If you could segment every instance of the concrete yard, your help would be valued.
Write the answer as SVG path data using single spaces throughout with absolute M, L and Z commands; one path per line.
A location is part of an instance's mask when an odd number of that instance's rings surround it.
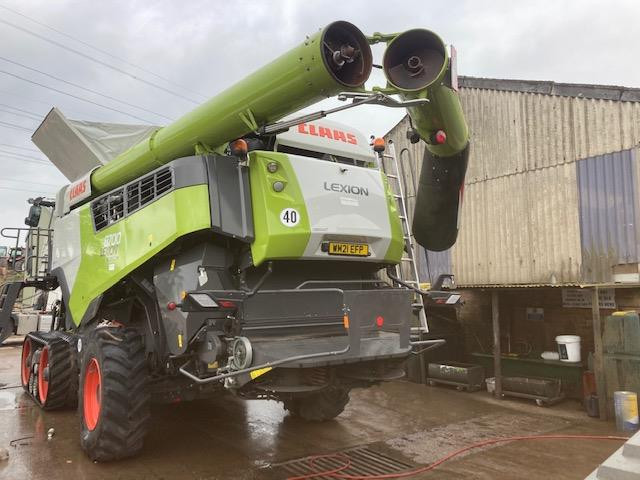
M 494 399 L 485 392 L 466 393 L 444 388 L 430 387 L 400 381 L 352 393 L 352 400 L 345 411 L 337 420 L 321 424 L 309 424 L 290 418 L 279 403 L 268 401 L 243 401 L 230 396 L 203 401 L 153 407 L 153 424 L 142 454 L 136 458 L 109 464 L 93 464 L 79 447 L 79 423 L 75 411 L 43 412 L 18 388 L 20 344 L 0 346 L 0 448 L 9 449 L 9 460 L 0 461 L 0 478 L 5 479 L 150 479 L 283 479 L 291 475 L 279 463 L 311 455 L 331 453 L 366 446 L 371 451 L 385 454 L 386 458 L 411 466 L 426 465 L 461 447 L 497 437 L 554 433 L 615 435 L 615 425 L 587 417 L 576 402 L 567 401 L 552 408 L 539 408 L 531 402 Z M 618 441 L 599 441 L 538 440 L 503 444 L 478 450 L 452 460 L 432 471 L 412 478 L 427 479 L 583 479 L 622 444 Z M 47 430 L 55 429 L 55 435 L 47 441 Z

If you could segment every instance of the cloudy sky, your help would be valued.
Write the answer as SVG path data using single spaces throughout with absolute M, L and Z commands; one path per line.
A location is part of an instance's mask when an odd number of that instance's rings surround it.
M 617 85 L 640 88 L 639 40 L 640 36 L 640 2 L 633 0 L 604 2 L 587 0 L 565 1 L 443 1 L 287 0 L 260 1 L 186 0 L 110 0 L 101 2 L 86 0 L 0 0 L 0 165 L 0 227 L 21 225 L 27 209 L 26 199 L 41 194 L 53 194 L 66 180 L 31 144 L 30 135 L 53 105 L 58 107 L 70 118 L 110 122 L 162 124 L 188 111 L 303 40 L 304 36 L 337 19 L 349 20 L 366 33 L 400 31 L 415 27 L 431 28 L 458 49 L 458 70 L 461 75 Z M 402 112 L 373 107 L 335 117 L 359 128 L 366 133 L 383 134 L 401 118 Z M 372 76 L 371 85 L 384 83 L 379 74 Z

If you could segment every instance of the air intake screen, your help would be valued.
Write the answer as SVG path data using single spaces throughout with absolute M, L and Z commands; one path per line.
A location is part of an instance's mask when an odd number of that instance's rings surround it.
M 112 192 L 92 202 L 92 212 L 96 232 L 112 224 L 158 198 L 173 188 L 173 177 L 171 169 L 168 167 L 157 171 L 130 184 L 121 189 Z

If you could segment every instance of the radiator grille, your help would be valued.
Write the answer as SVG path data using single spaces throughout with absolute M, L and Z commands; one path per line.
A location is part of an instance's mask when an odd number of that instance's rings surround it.
M 173 188 L 173 175 L 170 168 L 166 167 L 124 187 L 101 197 L 92 202 L 91 207 L 95 230 L 101 230 L 150 203 L 169 191 Z

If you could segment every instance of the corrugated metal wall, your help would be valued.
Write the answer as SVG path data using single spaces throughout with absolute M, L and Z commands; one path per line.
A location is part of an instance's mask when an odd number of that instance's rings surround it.
M 451 253 L 452 270 L 459 285 L 528 284 L 549 284 L 576 283 L 581 280 L 582 262 L 576 169 L 575 162 L 579 159 L 632 148 L 640 142 L 640 103 L 471 88 L 462 88 L 460 93 L 464 110 L 472 133 L 471 159 L 467 175 L 460 236 Z M 423 151 L 422 144 L 410 145 L 404 136 L 409 122 L 404 118 L 386 137 L 393 141 L 397 152 L 407 149 L 401 160 L 410 185 L 418 178 Z M 409 198 L 411 216 L 415 199 Z
M 640 227 L 638 201 L 637 151 L 633 150 L 624 151 L 587 158 L 577 162 L 577 172 L 582 249 L 582 278 L 592 282 L 612 282 L 611 266 L 619 264 L 640 263 L 639 245 L 640 237 Z

